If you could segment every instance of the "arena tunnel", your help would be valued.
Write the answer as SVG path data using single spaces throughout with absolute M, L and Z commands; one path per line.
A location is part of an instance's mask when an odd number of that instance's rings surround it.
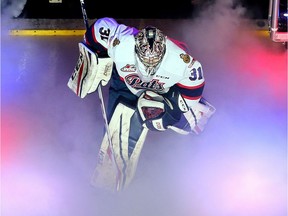
M 207 100 L 216 107 L 216 112 L 200 136 L 184 136 L 171 131 L 149 133 L 141 154 L 135 178 L 130 188 L 120 193 L 111 193 L 90 184 L 103 134 L 104 124 L 96 91 L 82 100 L 67 87 L 67 83 L 73 71 L 79 56 L 78 42 L 82 41 L 85 30 L 80 6 L 78 0 L 70 0 L 54 3 L 47 1 L 28 0 L 23 2 L 19 1 L 2 1 L 1 62 L 1 216 L 92 216 L 96 215 L 107 216 L 195 216 L 287 216 L 287 50 L 279 43 L 273 42 L 269 37 L 267 18 L 268 10 L 268 1 L 264 8 L 253 1 L 249 1 L 253 6 L 247 8 L 244 1 L 238 4 L 231 0 L 208 1 L 207 7 L 197 6 L 182 18 L 176 18 L 167 14 L 163 17 L 136 18 L 137 4 L 130 15 L 131 5 L 122 3 L 121 14 L 112 14 L 112 8 L 121 5 L 117 2 L 109 4 L 107 12 L 100 8 L 91 0 L 87 2 L 87 11 L 90 23 L 102 16 L 115 16 L 119 22 L 140 28 L 148 24 L 152 24 L 160 28 L 169 36 L 185 42 L 189 47 L 193 56 L 202 63 L 206 82 L 204 94 Z M 108 88 L 103 86 L 103 94 L 106 104 L 108 96 Z M 149 13 L 155 15 L 152 4 L 149 4 Z

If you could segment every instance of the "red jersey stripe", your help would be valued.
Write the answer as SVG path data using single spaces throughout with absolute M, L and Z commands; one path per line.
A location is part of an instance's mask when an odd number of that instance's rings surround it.
M 179 83 L 175 84 L 181 88 L 187 89 L 190 90 L 201 88 L 205 85 L 205 82 L 202 83 L 202 84 L 195 86 L 187 86 Z

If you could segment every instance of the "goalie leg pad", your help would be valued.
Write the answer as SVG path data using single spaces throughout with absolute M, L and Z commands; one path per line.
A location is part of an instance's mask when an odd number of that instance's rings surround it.
M 192 109 L 195 116 L 197 124 L 196 125 L 193 129 L 193 130 L 196 134 L 200 134 L 204 129 L 209 119 L 213 116 L 217 109 L 204 98 L 202 97 L 196 107 Z
M 135 110 L 121 103 L 119 103 L 116 108 L 109 124 L 109 131 L 112 138 L 112 142 L 114 155 L 116 160 L 118 170 L 120 170 L 121 174 L 119 179 L 117 179 L 117 174 L 114 167 L 113 163 L 111 159 L 111 150 L 109 144 L 108 138 L 106 133 L 103 139 L 98 156 L 98 159 L 94 174 L 91 179 L 91 184 L 96 187 L 106 188 L 106 189 L 115 191 L 115 186 L 120 179 L 120 189 L 121 191 L 130 184 L 134 177 L 142 148 L 147 135 L 148 130 L 141 125 L 139 120 L 136 114 Z
M 196 134 L 200 134 L 204 129 L 209 119 L 212 117 L 216 110 L 214 106 L 209 103 L 206 99 L 202 98 L 201 98 L 197 105 L 191 109 L 187 112 L 185 112 L 178 123 L 170 127 L 169 128 L 181 134 L 188 134 L 192 132 Z

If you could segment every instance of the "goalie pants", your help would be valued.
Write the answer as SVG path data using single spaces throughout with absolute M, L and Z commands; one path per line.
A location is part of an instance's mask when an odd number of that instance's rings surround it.
M 138 99 L 138 97 L 131 93 L 127 86 L 126 85 L 123 81 L 121 81 L 120 77 L 115 67 L 114 66 L 110 82 L 109 93 L 108 103 L 107 112 L 108 121 L 110 121 L 116 107 L 120 102 L 126 105 L 127 106 L 132 108 L 136 110 L 137 103 Z M 139 124 L 140 126 L 140 121 Z

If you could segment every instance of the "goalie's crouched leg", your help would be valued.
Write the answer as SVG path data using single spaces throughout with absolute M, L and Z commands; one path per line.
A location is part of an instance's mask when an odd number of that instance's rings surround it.
M 102 141 L 98 156 L 98 160 L 96 168 L 91 180 L 92 185 L 99 187 L 106 188 L 114 191 L 115 186 L 120 182 L 120 190 L 126 188 L 132 181 L 134 177 L 143 145 L 147 135 L 148 130 L 142 126 L 138 113 L 135 111 L 138 97 L 132 94 L 127 87 L 124 82 L 121 81 L 119 76 L 115 67 L 113 69 L 109 90 L 109 95 L 107 111 L 107 116 L 109 123 L 109 129 L 112 139 L 113 150 L 118 170 L 120 170 L 120 176 L 115 171 L 115 167 L 111 158 L 111 151 L 109 151 L 109 141 L 106 133 Z
M 115 172 L 115 166 L 114 161 L 111 160 L 111 152 L 107 135 L 104 136 L 99 153 L 98 161 L 92 180 L 92 184 L 95 186 L 99 186 L 113 190 L 116 184 L 120 184 L 120 190 L 122 190 L 130 184 L 134 177 L 142 148 L 147 135 L 148 130 L 142 126 L 139 116 L 133 107 L 130 107 L 121 102 L 117 104 L 109 124 L 109 131 L 111 136 L 113 149 L 112 152 L 115 159 L 117 169 L 120 173 Z
M 207 124 L 209 119 L 213 116 L 216 110 L 216 108 L 212 105 L 204 98 L 202 97 L 198 103 L 192 108 L 187 112 L 183 113 L 183 114 L 179 122 L 178 122 L 171 127 L 169 128 L 181 134 L 190 134 L 188 133 L 198 134 L 202 133 L 205 128 L 206 124 Z

